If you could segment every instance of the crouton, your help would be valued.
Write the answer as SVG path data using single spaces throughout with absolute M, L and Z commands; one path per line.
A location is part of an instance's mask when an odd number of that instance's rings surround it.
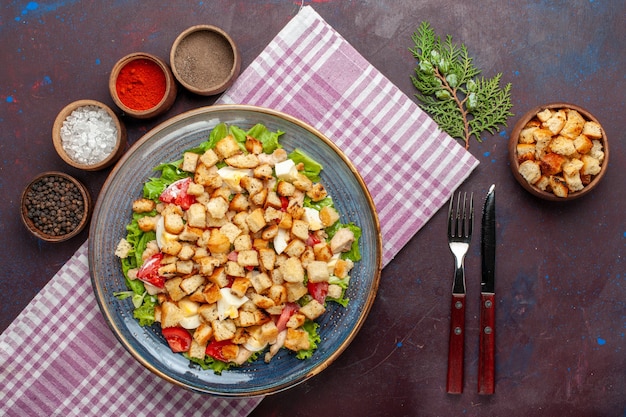
M 208 188 L 213 189 L 221 187 L 223 182 L 222 177 L 219 176 L 218 171 L 215 165 L 210 166 L 203 164 L 205 163 L 200 162 L 197 167 L 194 176 L 194 182 Z
M 284 286 L 286 290 L 287 300 L 289 302 L 296 302 L 301 298 L 308 293 L 307 286 L 300 282 L 285 282 Z
M 186 224 L 182 231 L 178 236 L 179 240 L 187 242 L 195 242 L 203 236 L 204 229 L 196 227 L 193 227 L 188 224 Z
M 242 212 L 248 210 L 250 203 L 247 196 L 241 193 L 237 193 L 231 200 L 229 204 L 229 209 L 238 212 Z
M 306 192 L 306 195 L 310 197 L 312 201 L 316 202 L 322 200 L 327 197 L 328 194 L 324 186 L 320 183 L 315 183 L 311 188 L 310 190 Z
M 600 164 L 603 162 L 605 154 L 604 154 L 602 142 L 598 140 L 592 140 L 592 147 L 589 153 L 590 156 L 598 160 Z
M 584 175 L 596 175 L 600 173 L 601 169 L 600 162 L 595 158 L 591 156 L 587 155 L 583 155 L 581 158 L 583 165 L 580 172 Z
M 580 114 L 577 110 L 569 109 L 566 112 L 566 121 L 563 127 L 560 132 L 561 135 L 571 139 L 574 139 L 582 133 L 583 127 L 585 123 L 585 119 Z
M 250 154 L 238 154 L 234 156 L 225 159 L 226 164 L 235 168 L 241 168 L 249 169 L 256 168 L 259 164 L 259 160 L 256 154 L 248 153 Z
M 566 115 L 565 110 L 561 109 L 555 111 L 549 119 L 542 123 L 543 127 L 551 131 L 553 135 L 559 134 L 563 128 L 565 124 L 566 120 Z
M 202 290 L 202 294 L 205 302 L 209 304 L 216 303 L 221 297 L 220 287 L 216 284 L 212 282 L 205 284 Z
M 228 222 L 220 227 L 220 232 L 227 237 L 230 242 L 234 244 L 235 241 L 241 234 L 242 233 L 240 228 L 234 224 L 230 222 Z
M 320 220 L 325 228 L 331 226 L 339 220 L 339 214 L 334 208 L 329 206 L 325 206 L 320 210 L 319 214 Z
M 268 189 L 264 188 L 259 191 L 253 194 L 249 197 L 250 203 L 256 206 L 263 207 L 268 194 Z
M 261 164 L 256 167 L 253 172 L 253 176 L 261 180 L 269 180 L 273 178 L 273 172 L 272 167 L 268 164 L 264 163 L 266 164 Z
M 540 159 L 546 151 L 552 139 L 552 134 L 550 130 L 544 129 L 537 129 L 533 131 L 533 136 L 535 140 L 535 145 L 536 159 Z
M 230 251 L 231 243 L 228 237 L 224 234 L 218 229 L 214 229 L 210 232 L 210 236 L 207 245 L 208 250 L 212 253 L 226 253 Z
M 267 293 L 267 297 L 273 301 L 276 306 L 281 305 L 285 303 L 287 299 L 287 294 L 285 286 L 281 284 L 273 284 L 269 289 Z
M 233 156 L 238 153 L 241 153 L 242 151 L 237 142 L 232 135 L 228 135 L 216 143 L 215 147 L 215 151 L 220 158 L 225 159 Z
M 279 268 L 281 272 L 283 279 L 288 282 L 302 282 L 304 279 L 304 269 L 299 259 L 291 257 L 290 256 Z
M 539 163 L 542 175 L 554 175 L 562 171 L 562 165 L 565 163 L 566 159 L 565 157 L 556 153 L 551 152 L 544 155 L 541 159 Z
M 579 154 L 586 154 L 590 152 L 593 146 L 593 144 L 591 140 L 586 136 L 581 134 L 577 136 L 574 140 L 574 146 L 576 150 Z
M 264 218 L 264 212 L 262 208 L 257 208 L 248 215 L 246 219 L 246 222 L 251 232 L 255 233 L 259 231 L 265 227 L 267 223 Z
M 576 151 L 573 140 L 567 138 L 563 136 L 557 136 L 550 142 L 549 149 L 553 152 L 562 155 L 568 156 L 574 154 Z
M 306 320 L 306 316 L 304 314 L 297 312 L 292 315 L 287 322 L 286 325 L 287 328 L 291 328 L 295 329 L 300 327 L 304 324 Z
M 309 227 L 307 222 L 303 220 L 294 220 L 292 224 L 291 230 L 291 234 L 295 237 L 304 241 L 308 240 L 309 234 Z
M 591 121 L 586 121 L 583 127 L 582 134 L 592 139 L 601 139 L 603 135 L 601 126 L 597 122 Z
M 248 251 L 253 249 L 252 241 L 250 235 L 248 234 L 242 234 L 238 236 L 237 237 L 233 243 L 234 250 L 238 252 L 244 251 Z
M 245 145 L 246 150 L 251 153 L 256 154 L 261 154 L 263 151 L 263 146 L 262 142 L 255 138 L 251 136 L 247 136 L 246 138 Z
M 235 322 L 231 319 L 225 319 L 223 320 L 215 320 L 211 322 L 214 334 L 214 340 L 219 341 L 228 340 L 233 338 L 237 329 Z
M 178 255 L 178 254 L 182 248 L 182 244 L 179 241 L 175 240 L 167 240 L 162 244 L 161 248 L 161 252 L 165 254 L 174 256 Z
M 245 271 L 243 267 L 244 266 L 242 266 L 236 262 L 232 261 L 228 261 L 225 265 L 225 270 L 226 274 L 231 276 L 234 277 L 244 277 L 245 275 Z
M 573 158 L 563 164 L 563 171 L 565 175 L 567 175 L 571 176 L 579 172 L 582 168 L 584 164 L 583 163 L 580 159 Z
M 276 192 L 277 191 L 269 191 L 266 200 L 265 205 L 266 203 L 266 207 L 272 207 L 276 209 L 281 209 L 282 205 L 282 202 L 279 196 Z
M 185 152 L 183 155 L 183 160 L 181 164 L 180 169 L 187 172 L 195 172 L 196 167 L 199 159 L 199 155 L 193 152 Z
M 273 249 L 267 248 L 258 248 L 260 265 L 264 271 L 270 271 L 274 269 L 276 260 L 276 253 Z
M 177 235 L 183 231 L 185 225 L 182 216 L 176 213 L 168 213 L 163 216 L 164 222 L 164 226 L 165 230 L 169 233 L 175 234 Z
M 144 198 L 140 198 L 142 199 L 135 200 L 132 205 L 132 208 L 133 212 L 138 213 L 144 213 L 153 211 L 156 207 L 156 203 L 152 200 Z
M 261 294 L 271 287 L 272 281 L 267 273 L 263 272 L 256 272 L 258 273 L 253 273 L 249 275 L 250 282 L 256 293 Z
M 219 160 L 219 158 L 213 149 L 208 149 L 199 157 L 199 161 L 203 164 L 208 167 L 210 167 L 216 164 Z
M 202 304 L 198 309 L 198 314 L 203 318 L 205 322 L 210 323 L 214 321 L 219 319 L 219 317 L 216 302 L 211 304 Z
M 260 179 L 250 176 L 243 176 L 240 181 L 240 184 L 251 196 L 261 191 L 265 188 L 263 183 Z
M 276 191 L 279 196 L 285 197 L 289 197 L 293 196 L 296 190 L 295 186 L 292 184 L 286 181 L 279 181 L 277 186 Z
M 284 247 L 283 253 L 284 253 L 291 257 L 298 258 L 303 254 L 306 248 L 306 244 L 302 240 L 296 239 L 291 239 L 285 248 Z
M 251 281 L 246 277 L 236 277 L 233 282 L 232 286 L 231 287 L 231 292 L 237 296 L 239 297 L 243 297 L 248 289 L 251 285 Z
M 551 118 L 552 116 L 553 111 L 550 109 L 547 108 L 537 113 L 537 117 L 542 123 L 545 122 Z
M 219 286 L 220 288 L 224 288 L 230 284 L 230 282 L 226 273 L 226 271 L 225 267 L 219 267 L 214 269 L 214 273 L 207 277 L 208 281 L 212 282 Z
M 316 260 L 328 262 L 331 259 L 332 255 L 333 255 L 329 245 L 325 242 L 321 242 L 319 243 L 314 245 L 313 247 L 314 255 Z
M 218 219 L 222 219 L 226 214 L 229 208 L 229 202 L 225 199 L 221 197 L 216 197 L 210 199 L 206 206 L 207 211 L 213 218 Z
M 525 144 L 519 143 L 521 144 L 517 144 L 516 148 L 518 160 L 520 163 L 526 160 L 534 160 L 535 158 L 535 145 L 533 144 Z
M 242 267 L 254 267 L 259 265 L 259 261 L 258 252 L 255 250 L 242 250 L 238 252 L 237 261 Z
M 325 312 L 325 307 L 315 299 L 312 299 L 311 301 L 299 309 L 299 312 L 306 316 L 309 320 L 314 320 Z
M 549 176 L 549 183 L 553 193 L 558 197 L 562 197 L 563 198 L 567 197 L 569 190 L 567 184 L 563 178 L 559 176 Z
M 205 278 L 201 275 L 196 274 L 186 278 L 184 278 L 180 284 L 180 287 L 184 293 L 188 295 L 191 294 L 199 288 L 205 282 Z
M 582 182 L 579 171 L 577 171 L 570 175 L 564 173 L 564 179 L 570 191 L 574 192 L 582 190 L 584 188 L 584 184 Z
M 328 286 L 327 297 L 330 298 L 339 299 L 342 297 L 343 293 L 343 288 L 339 285 L 335 284 L 331 284 Z
M 335 264 L 333 272 L 334 275 L 339 278 L 346 278 L 352 269 L 354 265 L 353 261 L 349 259 L 338 259 Z
M 542 175 L 537 182 L 533 184 L 533 185 L 541 190 L 546 191 L 549 185 L 549 177 L 544 175 Z
M 175 263 L 176 269 L 176 273 L 180 275 L 187 275 L 193 273 L 194 263 L 192 260 L 179 260 Z
M 284 346 L 288 349 L 293 351 L 306 350 L 310 349 L 310 344 L 308 332 L 300 329 L 287 328 L 287 335 L 285 339 Z
M 538 162 L 528 160 L 519 165 L 519 172 L 522 176 L 529 184 L 533 184 L 537 182 L 541 176 L 541 170 Z
M 308 282 L 316 283 L 323 282 L 328 282 L 329 278 L 330 278 L 327 265 L 327 262 L 321 261 L 312 261 L 307 265 L 306 269 L 308 280 Z
M 182 312 L 179 308 L 174 302 L 166 301 L 161 304 L 161 328 L 175 327 L 179 326 L 180 321 L 184 318 Z
M 213 329 L 210 325 L 205 323 L 201 323 L 195 330 L 192 337 L 198 343 L 202 345 L 206 345 L 213 336 Z
M 531 127 L 527 127 L 521 130 L 519 139 L 519 143 L 524 144 L 531 144 L 535 143 L 535 139 L 533 135 L 534 130 L 538 129 L 537 125 Z
M 206 208 L 203 204 L 195 203 L 188 208 L 187 213 L 187 225 L 191 227 L 195 227 L 202 228 L 206 227 Z
M 203 186 L 192 181 L 191 181 L 188 186 L 187 190 L 187 194 L 192 195 L 196 197 L 198 197 L 204 194 L 205 192 L 204 186 Z

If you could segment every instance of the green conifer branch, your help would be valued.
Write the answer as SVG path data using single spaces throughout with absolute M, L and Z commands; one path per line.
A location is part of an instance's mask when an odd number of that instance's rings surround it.
M 409 50 L 419 63 L 411 77 L 412 82 L 419 92 L 416 96 L 422 109 L 429 113 L 442 130 L 446 131 L 452 137 L 464 140 L 466 149 L 468 149 L 471 135 L 480 142 L 482 132 L 487 131 L 493 134 L 502 126 L 506 126 L 507 119 L 514 115 L 509 111 L 512 107 L 510 94 L 511 84 L 507 84 L 504 88 L 500 88 L 501 73 L 490 79 L 478 76 L 481 71 L 475 67 L 465 45 L 457 46 L 449 34 L 444 42 L 437 36 L 428 22 L 423 22 L 412 37 L 415 46 Z

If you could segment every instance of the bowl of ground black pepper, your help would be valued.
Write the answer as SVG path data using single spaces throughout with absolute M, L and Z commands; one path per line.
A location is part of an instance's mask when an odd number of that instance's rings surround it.
M 95 171 L 103 169 L 115 163 L 125 151 L 127 140 L 126 129 L 111 108 L 96 100 L 79 100 L 69 104 L 60 111 L 53 125 L 52 132 L 53 145 L 59 156 L 67 163 L 76 168 L 88 171 Z
M 234 41 L 226 32 L 219 28 L 211 25 L 196 25 L 185 30 L 175 39 L 170 52 L 170 64 L 174 75 L 183 87 L 196 94 L 206 96 L 219 94 L 229 88 L 239 74 L 241 66 L 241 59 L 239 51 Z
M 24 224 L 31 233 L 40 239 L 50 242 L 59 242 L 67 240 L 75 236 L 83 230 L 88 223 L 92 208 L 92 200 L 87 188 L 79 181 L 70 175 L 56 171 L 49 171 L 38 175 L 27 185 L 22 194 L 21 201 L 21 217 Z
M 145 119 L 155 117 L 169 110 L 175 101 L 177 90 L 177 86 L 170 67 L 160 58 L 151 54 L 140 52 L 136 52 L 123 57 L 114 65 L 109 78 L 109 88 L 111 96 L 118 107 L 127 115 L 140 119 Z

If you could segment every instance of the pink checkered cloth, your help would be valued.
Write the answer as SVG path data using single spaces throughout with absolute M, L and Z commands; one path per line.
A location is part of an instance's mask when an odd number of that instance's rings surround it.
M 432 119 L 366 60 L 310 7 L 306 6 L 275 38 L 220 99 L 218 103 L 233 104 L 250 104 L 279 110 L 305 121 L 334 141 L 354 164 L 362 175 L 374 200 L 381 224 L 383 243 L 383 264 L 387 265 L 400 250 L 446 201 L 478 164 L 477 160 L 445 132 L 441 131 Z
M 360 171 L 375 201 L 381 224 L 384 247 L 384 265 L 388 264 L 408 241 L 450 197 L 453 192 L 469 175 L 478 163 L 464 148 L 438 129 L 435 123 L 356 51 L 308 5 L 300 11 L 220 99 L 221 103 L 251 104 L 280 110 L 308 122 L 337 143 Z M 0 416 L 78 416 L 123 415 L 141 416 L 190 415 L 239 417 L 248 415 L 263 398 L 227 399 L 192 393 L 159 378 L 138 364 L 116 340 L 100 314 L 89 279 L 86 242 L 59 271 L 0 337 Z

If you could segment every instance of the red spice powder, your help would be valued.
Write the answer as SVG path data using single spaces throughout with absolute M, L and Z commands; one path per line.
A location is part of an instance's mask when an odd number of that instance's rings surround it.
M 121 102 L 128 107 L 135 110 L 147 110 L 152 108 L 158 104 L 162 99 L 165 93 L 166 87 L 166 79 L 163 70 L 153 61 L 146 59 L 135 59 L 126 64 L 119 72 L 116 82 L 116 88 L 117 94 Z

